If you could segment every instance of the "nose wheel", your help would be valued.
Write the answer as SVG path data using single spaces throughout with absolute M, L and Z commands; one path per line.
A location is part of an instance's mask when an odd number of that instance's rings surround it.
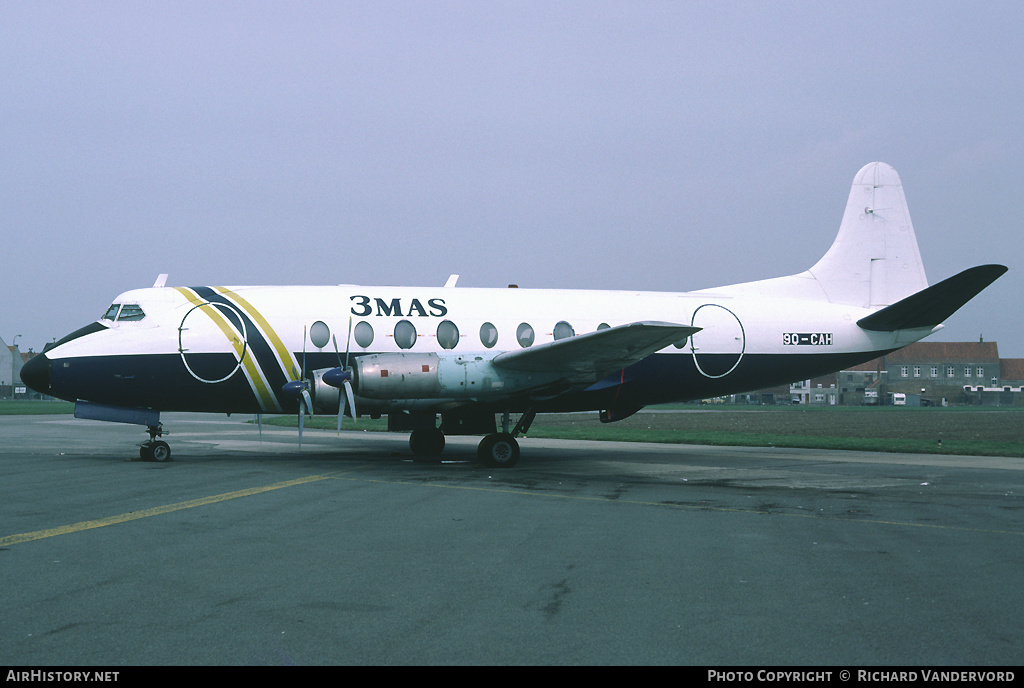
M 164 462 L 170 460 L 171 452 L 168 444 L 163 441 L 144 442 L 140 447 L 140 458 L 145 461 Z
M 164 462 L 169 461 L 171 457 L 171 451 L 169 445 L 164 441 L 157 439 L 164 434 L 161 424 L 154 426 L 147 426 L 147 431 L 150 435 L 150 439 L 140 445 L 140 458 L 145 461 Z

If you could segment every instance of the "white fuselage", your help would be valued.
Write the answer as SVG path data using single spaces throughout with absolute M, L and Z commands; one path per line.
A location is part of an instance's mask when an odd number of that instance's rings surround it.
M 654 320 L 702 328 L 699 332 L 654 354 L 659 365 L 643 369 L 644 378 L 633 376 L 632 385 L 639 394 L 649 390 L 650 398 L 633 400 L 637 404 L 700 398 L 793 381 L 833 366 L 835 361 L 861 362 L 925 336 L 930 331 L 868 332 L 855 324 L 871 310 L 819 300 L 746 297 L 705 291 L 692 293 L 421 287 L 291 286 L 152 288 L 127 291 L 114 301 L 130 319 L 100 320 L 103 328 L 49 350 L 49 358 L 107 370 L 102 379 L 88 380 L 93 391 L 74 385 L 62 395 L 112 404 L 115 392 L 140 385 L 139 376 L 126 377 L 145 360 L 162 373 L 163 383 L 148 396 L 138 389 L 131 393 L 136 404 L 159 409 L 208 408 L 205 398 L 225 399 L 216 388 L 229 384 L 233 392 L 223 411 L 289 412 L 294 405 L 277 392 L 280 384 L 315 368 L 332 367 L 368 354 L 428 353 L 484 357 L 554 341 L 557 336 L 576 335 L 634 322 Z M 399 399 L 366 401 L 359 409 L 385 412 L 395 408 L 426 408 L 442 399 Z M 580 409 L 601 408 L 603 399 L 582 397 L 567 406 Z M 117 365 L 127 368 L 118 378 Z

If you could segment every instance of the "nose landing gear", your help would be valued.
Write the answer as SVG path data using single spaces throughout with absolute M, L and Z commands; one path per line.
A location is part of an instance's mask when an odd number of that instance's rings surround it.
M 141 444 L 139 453 L 142 460 L 149 461 L 165 462 L 170 460 L 171 454 L 168 444 L 158 438 L 167 433 L 162 428 L 159 411 L 144 408 L 124 407 L 81 401 L 76 402 L 74 414 L 76 418 L 110 422 L 115 422 L 146 426 L 149 436 L 149 440 Z
M 165 462 L 170 460 L 171 456 L 171 451 L 168 443 L 158 439 L 161 435 L 166 434 L 163 430 L 161 424 L 147 426 L 147 431 L 151 438 L 140 445 L 140 459 L 146 461 Z

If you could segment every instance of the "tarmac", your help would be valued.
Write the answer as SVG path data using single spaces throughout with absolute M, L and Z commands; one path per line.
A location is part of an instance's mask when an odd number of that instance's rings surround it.
M 0 664 L 63 666 L 231 665 L 485 665 L 914 666 L 1019 665 L 1024 654 L 1024 459 L 521 439 L 522 459 L 513 469 L 488 469 L 472 462 L 478 438 L 449 437 L 444 463 L 415 463 L 403 434 L 306 430 L 299 450 L 295 430 L 258 428 L 243 417 L 164 414 L 173 459 L 163 464 L 138 460 L 143 428 L 54 416 L 0 416 Z

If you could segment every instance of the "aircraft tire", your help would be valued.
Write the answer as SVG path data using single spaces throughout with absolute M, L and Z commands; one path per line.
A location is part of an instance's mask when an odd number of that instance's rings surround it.
M 485 466 L 495 468 L 511 468 L 519 461 L 520 451 L 518 443 L 511 433 L 494 433 L 484 437 L 478 446 L 477 453 L 478 460 Z
M 147 449 L 148 459 L 157 462 L 165 462 L 170 460 L 171 452 L 168 443 L 161 441 L 155 441 L 150 444 Z
M 437 428 L 425 428 L 415 430 L 411 433 L 409 441 L 411 450 L 418 460 L 425 460 L 439 456 L 443 451 L 445 444 L 445 438 L 443 432 Z

